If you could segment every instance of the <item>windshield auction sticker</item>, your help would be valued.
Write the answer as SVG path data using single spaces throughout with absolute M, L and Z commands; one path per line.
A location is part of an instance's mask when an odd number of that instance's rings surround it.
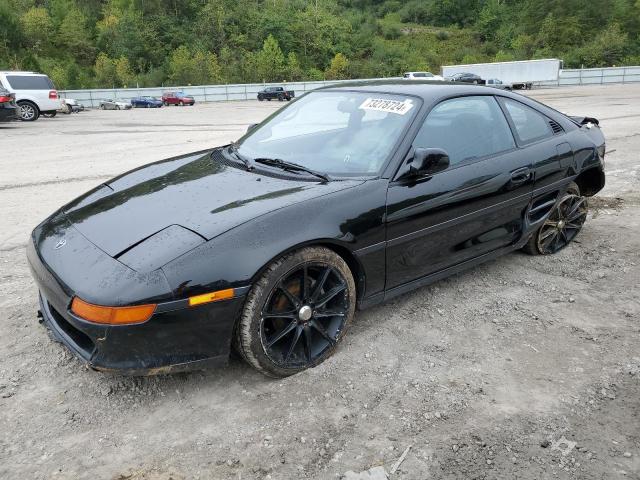
M 406 99 L 403 101 L 384 99 L 367 98 L 360 106 L 359 108 L 365 110 L 373 110 L 404 115 L 414 106 L 410 99 Z

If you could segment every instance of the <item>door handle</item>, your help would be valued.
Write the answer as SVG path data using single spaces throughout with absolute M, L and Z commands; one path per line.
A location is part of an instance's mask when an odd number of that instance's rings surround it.
M 512 184 L 519 184 L 524 183 L 531 178 L 531 169 L 527 167 L 523 167 L 525 168 L 518 169 L 512 172 L 511 173 L 511 180 Z

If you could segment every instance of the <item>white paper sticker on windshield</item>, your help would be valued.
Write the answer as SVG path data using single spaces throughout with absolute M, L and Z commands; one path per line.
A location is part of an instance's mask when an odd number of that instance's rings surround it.
M 360 106 L 359 108 L 365 110 L 373 110 L 404 115 L 414 106 L 411 99 L 406 99 L 403 101 L 384 99 L 367 98 Z

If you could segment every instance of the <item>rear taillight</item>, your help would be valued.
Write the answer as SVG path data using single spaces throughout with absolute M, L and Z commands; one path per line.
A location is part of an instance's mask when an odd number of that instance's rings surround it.
M 12 102 L 12 97 L 8 96 L 4 96 L 0 95 L 0 103 L 8 103 Z
M 51 90 L 49 93 L 49 99 L 56 100 L 54 99 L 58 99 L 58 94 L 56 90 Z

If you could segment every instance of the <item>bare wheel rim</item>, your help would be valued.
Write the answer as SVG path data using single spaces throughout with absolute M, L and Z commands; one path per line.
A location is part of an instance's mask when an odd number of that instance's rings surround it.
M 265 354 L 276 365 L 281 368 L 304 368 L 315 365 L 337 342 L 343 330 L 349 309 L 348 283 L 338 270 L 330 265 L 318 262 L 311 262 L 296 266 L 282 277 L 269 294 L 261 312 L 260 327 L 260 337 Z
M 20 115 L 22 119 L 28 120 L 32 119 L 35 115 L 35 110 L 33 106 L 29 104 L 24 104 L 20 105 Z
M 560 250 L 570 243 L 580 231 L 587 217 L 588 209 L 586 198 L 578 195 L 569 193 L 565 195 L 549 216 L 540 229 L 538 233 L 537 246 L 539 251 L 544 254 L 551 254 Z

